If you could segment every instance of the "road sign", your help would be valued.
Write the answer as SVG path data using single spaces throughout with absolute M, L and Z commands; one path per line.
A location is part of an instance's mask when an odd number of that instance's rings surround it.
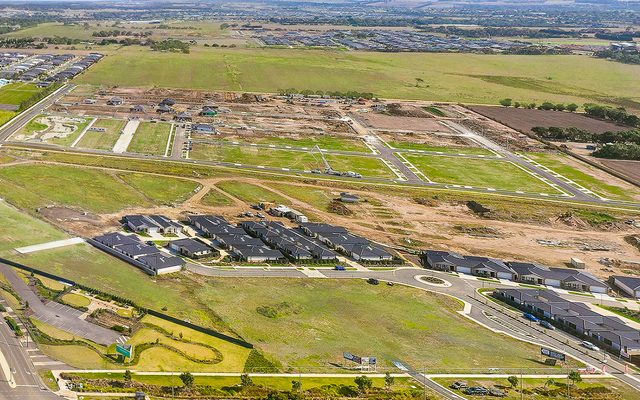
M 117 343 L 116 346 L 116 352 L 128 358 L 133 358 L 133 345 L 129 344 L 121 344 Z
M 565 361 L 566 357 L 565 354 L 546 348 L 542 347 L 541 350 L 541 354 L 545 356 L 553 358 L 558 360 Z

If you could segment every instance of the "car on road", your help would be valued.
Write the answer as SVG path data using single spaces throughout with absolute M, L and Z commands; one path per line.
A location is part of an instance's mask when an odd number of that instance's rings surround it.
M 592 343 L 588 341 L 582 341 L 581 344 L 581 346 L 594 351 L 598 351 L 600 350 L 597 346 Z
M 378 279 L 373 278 L 369 278 L 368 280 L 367 278 L 367 282 L 370 284 L 374 285 L 378 285 L 380 283 Z
M 548 321 L 540 320 L 539 324 L 543 327 L 550 330 L 555 330 L 556 328 L 550 323 Z
M 450 387 L 457 390 L 464 389 L 468 388 L 468 385 L 466 381 L 455 381 Z
M 334 268 L 334 270 L 341 271 L 346 271 L 346 268 L 342 265 L 336 265 Z
M 533 322 L 537 322 L 540 320 L 537 317 L 532 314 L 528 313 L 524 313 L 523 316 L 524 318 Z
M 470 387 L 464 390 L 464 393 L 470 395 L 485 395 L 489 394 L 489 390 L 481 386 L 477 386 L 475 387 Z

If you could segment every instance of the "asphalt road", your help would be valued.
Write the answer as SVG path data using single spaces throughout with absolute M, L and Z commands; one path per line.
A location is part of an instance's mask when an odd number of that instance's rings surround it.
M 12 267 L 5 264 L 0 263 L 0 271 L 23 300 L 29 303 L 29 307 L 41 321 L 86 338 L 100 344 L 106 345 L 110 345 L 116 342 L 120 334 L 114 331 L 88 322 L 79 318 L 82 313 L 76 309 L 54 302 L 43 303 L 39 298 L 25 283 L 15 272 Z

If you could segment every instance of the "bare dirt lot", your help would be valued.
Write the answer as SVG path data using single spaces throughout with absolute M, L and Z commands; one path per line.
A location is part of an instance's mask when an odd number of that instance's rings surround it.
M 608 160 L 598 159 L 599 162 L 604 165 L 615 170 L 616 171 L 629 177 L 630 178 L 640 182 L 640 161 L 616 160 Z
M 582 114 L 556 111 L 549 111 L 533 109 L 508 108 L 497 106 L 477 106 L 468 106 L 472 110 L 504 124 L 514 129 L 524 132 L 528 132 L 534 127 L 559 127 L 566 128 L 573 127 L 596 133 L 602 133 L 608 131 L 619 131 L 628 130 L 628 127 L 620 126 L 613 123 L 588 117 Z
M 397 130 L 408 130 L 419 131 L 438 132 L 453 133 L 450 129 L 443 125 L 433 118 L 407 117 L 386 115 L 377 113 L 362 113 L 357 116 L 364 124 L 374 129 Z

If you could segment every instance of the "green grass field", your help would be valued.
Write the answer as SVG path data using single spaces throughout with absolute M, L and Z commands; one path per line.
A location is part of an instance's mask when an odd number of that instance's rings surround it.
M 120 135 L 122 130 L 126 124 L 126 121 L 122 120 L 106 119 L 98 119 L 92 126 L 92 128 L 106 128 L 106 132 L 99 132 L 90 130 L 86 132 L 78 143 L 76 147 L 104 150 L 112 150 Z
M 222 146 L 210 144 L 196 143 L 193 150 L 190 154 L 193 159 L 237 163 L 248 165 L 305 170 L 324 169 L 322 158 L 319 154 L 305 151 L 296 151 L 261 148 L 246 146 Z M 395 177 L 381 160 L 369 157 L 325 154 L 325 158 L 336 171 L 354 171 L 368 177 L 380 177 L 391 178 Z
M 161 123 L 141 122 L 132 139 L 127 149 L 128 152 L 158 155 L 164 155 L 166 150 L 171 130 L 171 124 L 165 123 Z
M 623 187 L 614 185 L 604 182 L 600 179 L 591 173 L 596 169 L 560 153 L 526 153 L 526 155 L 535 161 L 570 179 L 588 189 L 602 196 L 613 199 L 630 200 L 640 198 L 640 190 L 630 185 Z M 578 163 L 582 168 L 579 169 L 566 163 L 570 160 L 574 163 Z
M 245 202 L 252 204 L 256 204 L 262 202 L 282 204 L 290 204 L 290 202 L 285 198 L 269 190 L 259 186 L 243 182 L 229 181 L 223 181 L 216 184 L 216 186 L 225 192 Z
M 62 302 L 74 307 L 88 307 L 91 303 L 91 299 L 85 296 L 79 294 L 73 293 L 68 293 L 61 297 Z
M 293 198 L 301 201 L 314 207 L 319 210 L 326 210 L 332 199 L 339 197 L 332 194 L 330 190 L 328 190 L 303 186 L 299 186 L 281 183 L 270 183 L 269 186 Z
M 463 54 L 341 52 L 320 50 L 194 48 L 188 56 L 176 53 L 154 53 L 142 47 L 123 47 L 80 76 L 78 82 L 90 84 L 147 87 L 156 86 L 216 90 L 253 91 L 276 92 L 283 87 L 314 90 L 369 91 L 380 97 L 495 104 L 502 98 L 508 97 L 522 101 L 539 103 L 546 101 L 582 104 L 586 102 L 606 102 L 636 109 L 640 108 L 638 93 L 634 88 L 640 85 L 640 66 L 617 63 L 585 56 L 519 56 Z M 422 79 L 424 83 L 416 87 L 416 78 Z M 575 73 L 576 69 L 581 71 L 579 80 Z
M 441 146 L 436 146 L 425 144 L 401 141 L 390 141 L 386 143 L 392 148 L 399 149 L 420 150 L 432 152 L 440 152 L 448 154 L 456 154 L 479 155 L 495 156 L 495 153 L 488 149 L 480 147 L 463 147 Z
M 145 174 L 120 174 L 119 177 L 128 184 L 138 191 L 151 202 L 162 204 L 172 204 L 181 203 L 193 195 L 195 191 L 200 185 L 196 182 L 189 180 L 174 178 L 149 176 Z
M 27 83 L 13 83 L 0 87 L 0 104 L 19 105 L 24 101 L 29 99 L 33 96 L 42 90 L 35 85 Z
M 515 191 L 521 191 L 533 193 L 558 193 L 555 189 L 529 174 L 513 164 L 505 161 L 489 160 L 454 157 L 404 154 L 405 158 L 421 171 L 432 181 L 436 182 Z
M 210 189 L 201 200 L 201 204 L 208 206 L 229 206 L 234 204 L 233 200 L 221 192 L 215 189 Z
M 136 174 L 127 174 L 113 175 L 99 170 L 78 168 L 60 165 L 40 165 L 17 165 L 0 169 L 0 195 L 11 203 L 22 209 L 33 211 L 37 208 L 52 204 L 66 206 L 79 207 L 85 210 L 98 213 L 108 213 L 115 212 L 127 207 L 140 207 L 180 202 L 188 198 L 198 185 L 194 182 L 180 179 Z
M 371 151 L 360 138 L 349 138 L 331 135 L 318 135 L 301 138 L 275 137 L 276 136 L 251 138 L 243 142 L 271 145 L 299 147 L 303 147 L 313 149 L 318 146 L 322 149 L 332 150 L 361 152 L 370 153 Z
M 0 226 L 0 254 L 6 255 L 10 254 L 11 249 L 31 245 L 36 243 L 42 243 L 66 238 L 65 234 L 47 223 L 17 210 L 3 201 L 0 201 L 0 218 L 3 222 Z M 15 229 L 16 226 L 20 226 L 20 229 Z
M 0 110 L 0 126 L 4 125 L 6 123 L 12 119 L 16 114 L 15 112 L 10 111 Z
M 100 28 L 95 26 L 90 27 L 90 29 L 85 29 L 81 24 L 73 25 L 67 25 L 60 23 L 45 23 L 32 27 L 31 27 L 2 35 L 3 36 L 13 38 L 20 38 L 35 37 L 39 38 L 46 37 L 52 37 L 56 36 L 87 40 L 92 39 L 92 32 L 95 30 L 105 29 L 105 27 Z

